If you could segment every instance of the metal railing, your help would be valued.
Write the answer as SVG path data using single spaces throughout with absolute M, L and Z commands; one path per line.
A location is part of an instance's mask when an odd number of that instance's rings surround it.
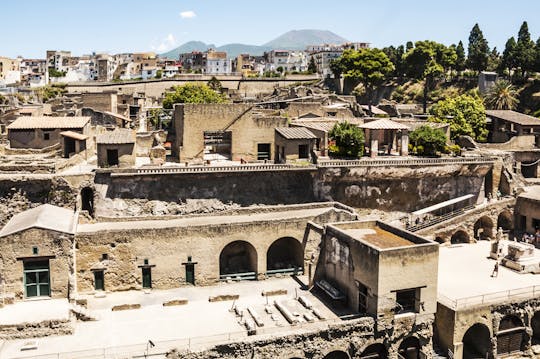
M 443 215 L 434 217 L 428 220 L 421 222 L 417 224 L 406 225 L 406 229 L 411 232 L 415 232 L 435 225 L 441 223 L 459 216 L 466 213 L 468 211 L 472 210 L 476 208 L 474 205 L 470 205 L 447 213 Z
M 255 272 L 242 272 L 244 273 L 240 273 L 222 274 L 220 276 L 220 281 L 226 281 L 230 280 L 234 281 L 249 280 L 253 280 L 257 279 L 257 273 Z
M 370 159 L 366 158 L 357 160 L 319 160 L 317 166 L 320 167 L 358 167 L 381 166 L 416 166 L 441 165 L 464 164 L 489 164 L 494 162 L 494 159 L 490 157 L 453 158 L 413 158 L 405 157 L 403 158 L 394 158 L 382 159 L 384 158 Z
M 540 297 L 540 286 L 531 286 L 522 288 L 514 289 L 475 296 L 453 299 L 447 297 L 441 294 L 438 294 L 438 301 L 442 304 L 456 310 L 477 306 L 492 304 L 510 300 L 527 300 Z
M 267 270 L 266 272 L 266 276 L 269 277 L 279 275 L 303 275 L 304 272 L 303 267 L 295 267 L 293 268 L 279 269 L 271 270 Z

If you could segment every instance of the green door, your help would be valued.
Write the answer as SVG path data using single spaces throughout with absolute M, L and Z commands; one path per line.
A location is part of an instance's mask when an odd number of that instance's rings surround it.
M 152 288 L 151 272 L 151 268 L 142 268 L 142 284 L 143 288 Z
M 194 264 L 188 264 L 190 263 L 186 264 L 186 282 L 188 283 L 195 284 L 195 277 L 194 268 Z
M 24 278 L 25 294 L 27 298 L 33 297 L 50 296 L 50 287 L 49 264 L 49 260 L 44 260 L 42 261 L 33 261 L 24 263 Z
M 100 270 L 98 271 L 94 271 L 94 282 L 95 290 L 104 290 L 104 271 Z

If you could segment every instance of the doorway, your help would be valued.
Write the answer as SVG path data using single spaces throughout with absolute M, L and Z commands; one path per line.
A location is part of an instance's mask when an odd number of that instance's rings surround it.
M 97 291 L 104 291 L 104 271 L 102 270 L 97 270 L 95 271 L 94 272 L 94 289 Z
M 186 273 L 186 283 L 189 283 L 193 285 L 195 284 L 195 265 L 192 263 L 188 263 L 185 265 Z
M 151 268 L 149 267 L 143 267 L 142 270 L 142 284 L 143 288 L 147 289 L 151 289 L 152 287 L 152 283 Z
M 118 149 L 107 149 L 107 165 L 110 166 L 118 166 L 119 162 L 118 151 Z

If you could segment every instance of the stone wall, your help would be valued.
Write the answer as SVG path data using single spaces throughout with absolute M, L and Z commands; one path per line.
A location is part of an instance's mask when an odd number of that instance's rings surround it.
M 0 325 L 0 340 L 8 340 L 54 336 L 66 335 L 70 335 L 74 333 L 74 329 L 72 321 L 69 319 L 64 320 L 49 320 L 37 323 L 22 323 L 10 325 Z

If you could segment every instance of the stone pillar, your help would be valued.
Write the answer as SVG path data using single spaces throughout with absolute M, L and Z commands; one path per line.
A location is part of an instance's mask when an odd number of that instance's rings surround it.
M 370 157 L 373 158 L 377 157 L 378 155 L 378 140 L 376 139 L 371 139 L 370 150 Z
M 408 155 L 409 135 L 407 130 L 403 130 L 401 134 L 401 142 L 400 155 L 403 156 L 408 156 Z

